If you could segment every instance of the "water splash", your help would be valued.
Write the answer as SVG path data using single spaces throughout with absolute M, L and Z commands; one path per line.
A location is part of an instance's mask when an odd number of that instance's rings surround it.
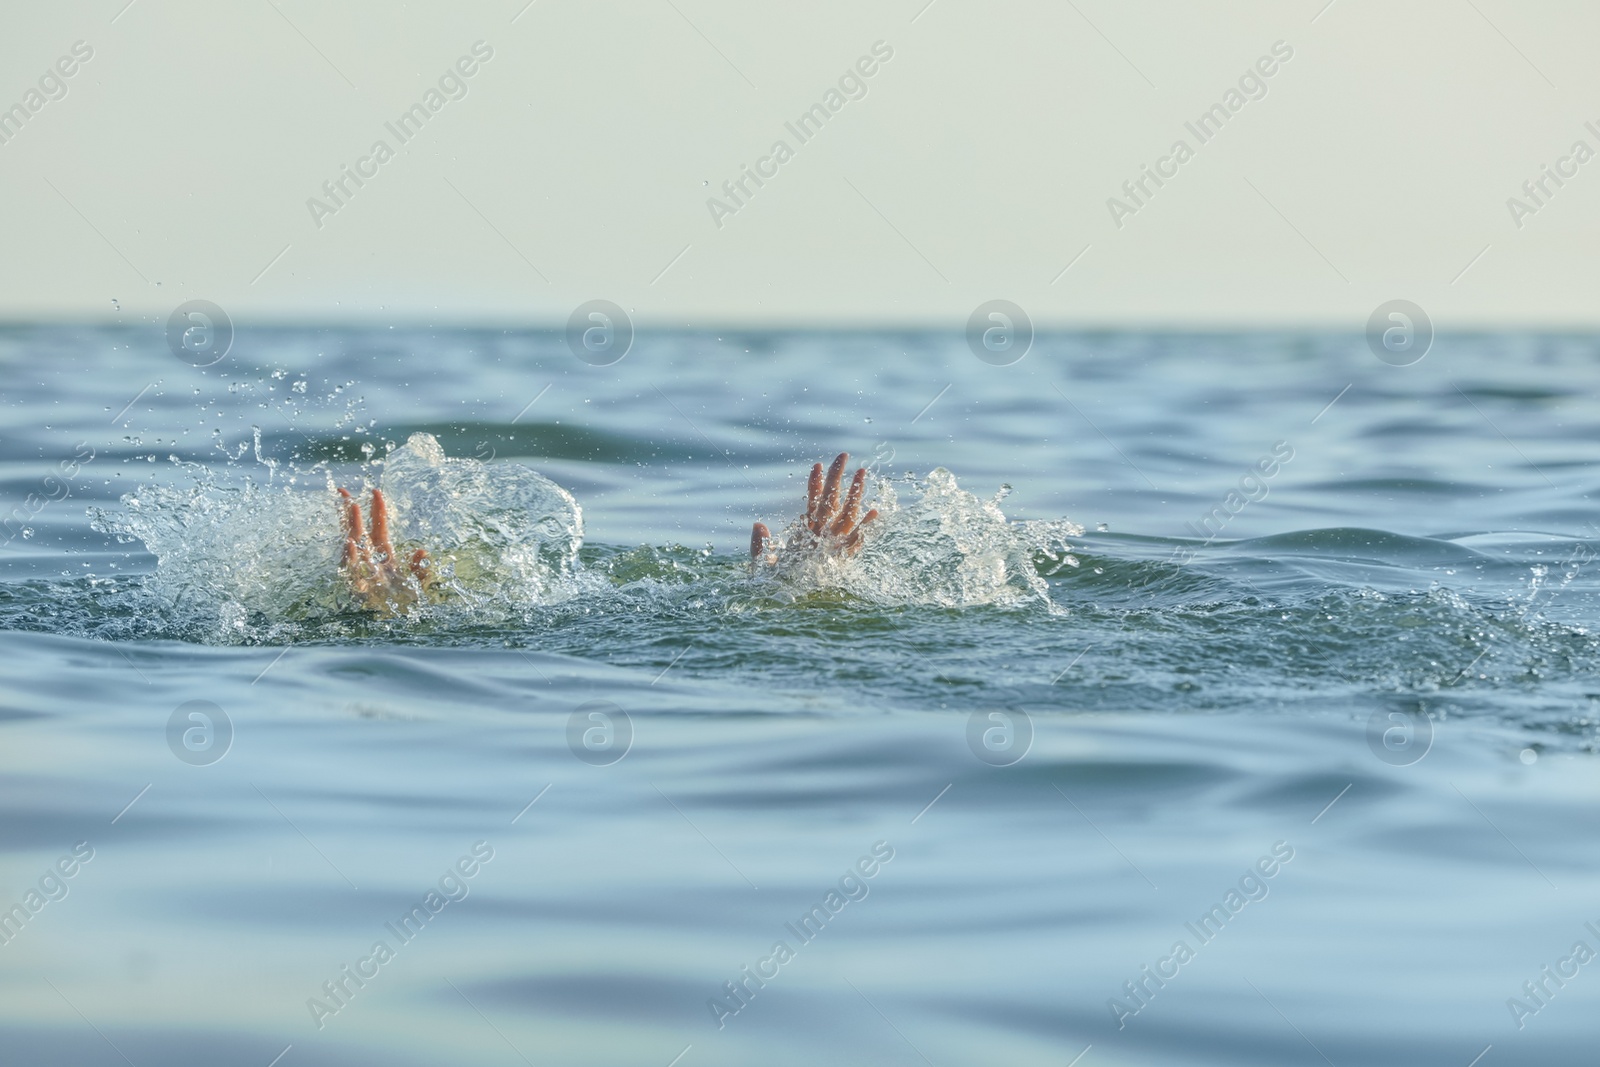
M 811 538 L 801 519 L 791 523 L 777 539 L 779 561 L 769 578 L 794 596 L 839 592 L 881 605 L 921 605 L 954 608 L 993 604 L 1050 603 L 1040 564 L 1050 573 L 1063 566 L 1077 566 L 1066 539 L 1083 534 L 1081 525 L 1063 520 L 1011 523 L 999 507 L 1010 486 L 986 501 L 959 487 L 953 473 L 939 467 L 920 479 L 910 474 L 897 482 L 879 481 L 872 505 L 880 514 L 868 527 L 861 551 L 854 558 L 804 549 Z
M 448 458 L 434 436 L 418 432 L 386 459 L 380 485 L 394 513 L 391 525 L 397 544 L 426 547 L 461 593 L 476 603 L 542 604 L 573 595 L 583 534 L 582 509 L 568 491 L 530 468 L 516 464 L 488 464 L 472 458 Z
M 183 487 L 144 486 L 122 498 L 123 512 L 95 512 L 93 526 L 126 542 L 141 542 L 158 559 L 157 571 L 140 590 L 162 613 L 225 642 L 289 639 L 335 633 L 367 620 L 352 617 L 340 595 L 337 561 L 342 542 L 334 482 L 312 492 L 279 484 L 263 484 L 248 478 L 238 485 L 219 484 L 210 470 L 198 464 L 181 464 L 192 481 Z M 463 616 L 485 621 L 575 594 L 583 531 L 581 510 L 569 492 L 527 467 L 448 458 L 432 435 L 417 433 L 385 459 L 366 466 L 391 504 L 391 530 L 398 552 L 427 547 L 446 594 L 440 603 L 420 608 L 401 624 L 444 624 Z
M 389 503 L 392 538 L 399 557 L 427 548 L 442 595 L 393 619 L 378 620 L 354 610 L 337 577 L 341 537 L 336 481 L 324 469 L 320 486 L 310 492 L 269 464 L 264 479 L 232 470 L 230 484 L 200 464 L 178 464 L 182 485 L 146 485 L 122 498 L 122 512 L 95 512 L 94 526 L 126 542 L 141 542 L 158 559 L 155 575 L 121 592 L 167 624 L 167 631 L 224 643 L 332 638 L 378 632 L 464 632 L 535 625 L 537 613 L 572 600 L 585 611 L 670 609 L 678 597 L 665 589 L 686 576 L 608 562 L 585 570 L 578 558 L 583 545 L 582 510 L 569 492 L 524 465 L 448 457 L 434 436 L 416 432 L 403 446 L 360 467 L 363 480 L 382 489 Z M 1011 523 L 999 508 L 1005 489 L 986 501 L 960 488 L 951 472 L 940 468 L 921 478 L 877 482 L 875 505 L 880 512 L 859 555 L 846 559 L 797 550 L 780 552 L 782 565 L 751 583 L 738 581 L 734 559 L 707 556 L 693 561 L 695 598 L 719 589 L 712 599 L 741 612 L 777 601 L 852 599 L 868 605 L 954 608 L 1029 603 L 1053 607 L 1045 577 L 1077 563 L 1066 540 L 1083 532 L 1070 521 Z M 798 520 L 780 540 L 799 545 L 803 528 Z

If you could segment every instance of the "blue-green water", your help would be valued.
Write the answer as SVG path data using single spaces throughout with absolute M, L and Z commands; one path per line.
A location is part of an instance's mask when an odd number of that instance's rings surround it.
M 0 948 L 0 1062 L 68 1064 L 673 1064 L 1245 1064 L 1588 1063 L 1600 998 L 1600 933 L 1596 744 L 1600 339 L 1580 336 L 1445 336 L 1413 367 L 1380 364 L 1357 336 L 1057 334 L 1010 368 L 979 364 L 956 335 L 921 333 L 648 333 L 613 367 L 579 363 L 556 334 L 243 328 L 227 360 L 200 370 L 174 360 L 156 329 L 10 328 L 0 333 L 0 502 L 11 517 L 0 539 L 0 909 L 20 904 Z M 382 620 L 340 609 L 332 485 L 376 484 L 412 433 L 430 434 L 477 482 L 432 513 L 418 497 L 398 522 L 469 525 L 500 547 L 455 557 L 461 594 L 415 617 Z M 744 553 L 754 519 L 779 527 L 798 515 L 809 465 L 845 448 L 870 467 L 890 508 L 860 557 L 822 573 L 749 576 Z M 494 509 L 517 464 L 541 471 L 581 504 L 585 538 L 575 566 L 516 556 L 541 517 Z

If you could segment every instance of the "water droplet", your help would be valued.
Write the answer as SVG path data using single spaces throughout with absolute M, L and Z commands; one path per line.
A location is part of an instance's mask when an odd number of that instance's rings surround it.
M 120 304 L 117 298 L 112 298 L 112 303 L 115 309 L 120 311 Z
M 1536 762 L 1538 758 L 1538 752 L 1532 748 L 1524 748 L 1519 754 L 1520 761 L 1525 765 L 1530 765 Z
M 1097 523 L 1096 528 L 1098 532 L 1108 532 L 1109 530 L 1108 524 L 1101 522 L 1102 523 Z

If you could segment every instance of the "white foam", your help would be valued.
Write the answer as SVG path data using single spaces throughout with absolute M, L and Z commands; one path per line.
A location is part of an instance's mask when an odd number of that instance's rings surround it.
M 145 486 L 122 498 L 124 512 L 96 514 L 95 526 L 125 541 L 138 540 L 158 559 L 158 569 L 147 591 L 174 613 L 202 613 L 214 619 L 220 640 L 261 640 L 294 635 L 299 624 L 348 610 L 337 576 L 342 539 L 339 498 L 331 481 L 321 491 L 262 485 L 248 479 L 239 485 L 219 485 L 205 467 L 188 465 L 194 483 L 184 488 Z M 581 509 L 568 491 L 525 466 L 446 457 L 436 438 L 420 432 L 368 470 L 382 466 L 378 483 L 389 503 L 391 537 L 401 558 L 417 547 L 427 548 L 440 580 L 441 602 L 418 607 L 412 618 L 445 621 L 464 615 L 480 622 L 573 595 L 583 531 Z
M 122 498 L 124 511 L 97 514 L 95 526 L 125 541 L 141 541 L 158 560 L 157 572 L 137 594 L 185 631 L 223 642 L 254 642 L 337 636 L 376 627 L 414 628 L 435 632 L 528 623 L 539 609 L 573 600 L 592 609 L 621 599 L 624 610 L 668 610 L 681 594 L 653 576 L 620 581 L 608 566 L 585 572 L 578 561 L 583 535 L 582 510 L 569 492 L 527 466 L 447 457 L 435 437 L 420 432 L 386 457 L 363 468 L 389 501 L 391 538 L 400 559 L 419 547 L 428 550 L 440 595 L 397 618 L 378 620 L 355 609 L 337 577 L 342 540 L 339 499 L 333 479 L 312 490 L 276 479 L 222 485 L 204 465 L 181 465 L 189 483 L 182 486 L 144 486 Z M 856 557 L 844 558 L 801 547 L 810 541 L 799 518 L 778 538 L 780 565 L 757 568 L 753 602 L 737 592 L 729 605 L 745 611 L 768 599 L 849 598 L 884 606 L 917 605 L 951 608 L 1032 603 L 1053 606 L 1040 571 L 1076 565 L 1067 540 L 1084 532 L 1072 522 L 1010 522 L 999 507 L 1007 489 L 986 500 L 960 488 L 951 472 L 940 468 L 923 477 L 876 482 L 870 504 L 879 510 Z M 694 574 L 695 598 L 722 586 L 738 564 L 724 556 Z
M 1009 522 L 999 506 L 1008 488 L 985 500 L 960 488 L 950 471 L 939 467 L 920 480 L 910 475 L 897 482 L 877 482 L 876 497 L 866 506 L 877 507 L 880 516 L 865 528 L 862 549 L 852 558 L 804 549 L 810 537 L 799 518 L 778 536 L 778 566 L 757 571 L 799 595 L 822 592 L 845 593 L 877 604 L 958 607 L 1049 599 L 1035 560 L 1037 553 L 1075 567 L 1066 539 L 1083 534 L 1082 526 L 1067 521 Z

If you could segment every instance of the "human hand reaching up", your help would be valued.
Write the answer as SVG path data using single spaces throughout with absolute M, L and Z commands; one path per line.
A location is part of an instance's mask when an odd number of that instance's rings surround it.
M 842 452 L 836 457 L 825 476 L 821 462 L 814 465 L 808 481 L 807 504 L 803 525 L 798 537 L 780 549 L 785 553 L 815 551 L 834 556 L 853 557 L 861 548 L 866 528 L 878 515 L 876 508 L 860 515 L 861 501 L 866 487 L 867 473 L 865 468 L 857 468 L 841 504 L 840 489 L 849 454 Z M 780 548 L 771 545 L 772 535 L 765 523 L 757 522 L 752 527 L 751 556 L 753 561 L 775 566 L 778 561 Z

